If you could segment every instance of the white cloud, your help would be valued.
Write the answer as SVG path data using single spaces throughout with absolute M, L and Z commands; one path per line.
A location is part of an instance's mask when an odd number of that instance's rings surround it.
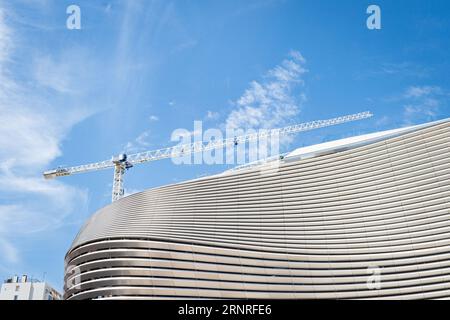
M 72 126 L 86 118 L 90 113 L 69 106 L 65 106 L 64 112 L 51 105 L 43 96 L 35 93 L 31 84 L 17 80 L 8 69 L 12 64 L 17 64 L 14 53 L 15 48 L 15 42 L 20 36 L 5 23 L 5 11 L 0 6 L 0 170 L 0 256 L 5 257 L 4 263 L 14 264 L 20 261 L 20 251 L 10 239 L 12 233 L 16 237 L 22 235 L 57 228 L 70 222 L 72 212 L 82 212 L 82 206 L 86 201 L 86 192 L 69 186 L 57 181 L 44 181 L 41 175 L 42 170 L 48 166 L 54 159 L 62 154 L 60 146 Z M 60 69 L 55 69 L 48 79 L 58 78 L 58 72 L 65 72 Z M 68 91 L 63 87 L 53 85 L 60 93 Z M 47 59 L 48 66 L 56 66 Z M 35 70 L 39 70 L 39 65 L 33 64 Z M 61 78 L 66 75 L 60 74 Z
M 206 119 L 211 120 L 217 120 L 220 116 L 221 115 L 217 112 L 213 112 L 215 111 L 208 110 L 206 115 Z
M 69 75 L 72 67 L 69 59 L 66 63 L 56 62 L 48 55 L 36 57 L 34 63 L 35 67 L 34 72 L 34 76 L 38 83 L 41 85 L 62 93 L 70 93 L 72 92 Z
M 8 99 L 9 94 L 5 96 L 0 90 L 0 113 L 3 115 L 0 118 L 0 155 L 3 165 L 18 167 L 26 167 L 30 166 L 34 167 L 41 166 L 49 162 L 61 154 L 59 147 L 59 137 L 64 129 L 43 114 L 22 105 L 18 99 L 14 100 Z M 11 102 L 13 102 L 14 108 L 12 108 Z
M 295 50 L 291 50 L 289 53 L 290 56 L 296 60 L 302 63 L 306 63 L 306 60 L 300 52 Z
M 306 101 L 306 95 L 302 90 L 298 90 L 304 85 L 303 75 L 308 71 L 305 68 L 306 61 L 299 51 L 291 51 L 286 59 L 272 69 L 267 72 L 262 81 L 252 81 L 249 88 L 245 90 L 244 94 L 234 103 L 234 108 L 228 116 L 225 123 L 226 130 L 235 130 L 242 131 L 237 134 L 244 134 L 248 130 L 274 129 L 285 126 L 297 116 L 300 112 L 301 105 Z M 260 157 L 264 157 L 268 156 L 269 148 L 264 147 L 264 142 L 262 146 L 254 144 L 245 149 L 246 156 L 249 160 L 256 156 Z M 274 141 L 267 142 L 271 145 L 270 152 L 272 156 L 280 152 L 278 146 L 286 146 L 293 141 L 293 136 L 283 136 Z M 227 154 L 229 161 L 233 159 L 232 153 Z
M 136 138 L 136 143 L 140 145 L 141 146 L 148 146 L 149 144 L 146 139 L 149 137 L 149 131 L 146 131 L 142 133 Z
M 150 117 L 149 115 L 149 120 L 152 121 L 159 121 L 159 118 L 157 116 L 153 115 L 151 115 Z
M 172 51 L 172 53 L 176 53 L 181 51 L 195 47 L 198 43 L 198 41 L 194 39 L 190 39 L 190 38 L 186 40 L 177 45 Z
M 6 240 L 12 232 L 16 236 L 34 234 L 45 231 L 54 230 L 66 225 L 76 223 L 80 223 L 83 216 L 81 214 L 87 202 L 87 192 L 67 185 L 57 181 L 48 182 L 39 177 L 25 177 L 10 175 L 9 180 L 3 177 L 0 181 L 0 189 L 5 192 L 4 196 L 14 197 L 12 204 L 5 204 L 0 205 L 0 223 L 3 227 L 0 231 L 0 239 Z M 79 217 L 71 214 L 80 213 Z
M 11 50 L 12 43 L 10 39 L 11 35 L 11 31 L 5 23 L 4 24 L 5 14 L 1 7 L 0 10 L 0 63 L 5 62 L 8 58 L 9 60 L 9 54 Z M 4 70 L 0 69 L 0 73 Z M 2 67 L 1 64 L 0 67 Z
M 432 94 L 441 94 L 443 90 L 439 87 L 435 86 L 410 86 L 406 91 L 404 95 L 405 98 L 419 98 L 424 96 L 428 96 Z
M 12 263 L 14 264 L 19 262 L 19 256 L 18 251 L 15 247 L 14 245 L 4 239 L 0 239 L 0 253 L 2 254 L 2 258 L 8 263 Z M 3 268 L 6 268 L 1 265 Z
M 406 125 L 435 120 L 439 116 L 441 107 L 448 103 L 448 95 L 441 87 L 435 86 L 411 86 L 404 91 L 403 98 L 405 102 L 403 109 L 404 121 Z
M 379 68 L 368 73 L 375 75 L 392 76 L 398 76 L 419 78 L 423 78 L 428 77 L 431 72 L 430 68 L 425 67 L 406 61 L 398 63 L 384 63 L 374 64 Z
M 304 67 L 306 61 L 298 51 L 291 51 L 288 59 L 286 59 L 279 65 L 269 71 L 262 82 L 252 81 L 249 87 L 239 99 L 235 103 L 236 108 L 230 113 L 226 121 L 226 127 L 234 129 L 244 129 L 275 128 L 283 125 L 289 120 L 296 116 L 300 111 L 300 106 L 305 99 L 304 93 L 300 93 L 294 94 L 294 87 L 304 84 L 302 77 L 307 71 Z
M 92 90 L 92 85 L 95 78 L 95 72 L 86 72 L 86 70 L 95 70 L 97 66 L 90 57 L 89 51 L 80 46 L 73 45 L 69 48 L 65 48 L 56 53 L 48 54 L 35 53 L 32 58 L 31 75 L 34 77 L 35 83 L 39 90 L 46 89 L 50 89 L 55 94 L 62 94 L 66 96 L 80 95 Z
M 390 118 L 387 116 L 386 115 L 382 116 L 383 117 L 377 119 L 375 123 L 376 126 L 384 126 L 388 124 L 390 122 Z
M 151 145 L 148 141 L 148 139 L 150 135 L 150 130 L 146 130 L 138 135 L 133 141 L 129 141 L 125 146 L 123 152 L 128 154 L 140 152 L 147 150 L 150 145 Z
M 404 116 L 407 123 L 413 123 L 418 118 L 423 118 L 428 121 L 435 119 L 439 113 L 440 101 L 433 98 L 428 98 L 430 99 L 425 99 L 419 103 L 415 104 L 408 104 L 404 106 Z

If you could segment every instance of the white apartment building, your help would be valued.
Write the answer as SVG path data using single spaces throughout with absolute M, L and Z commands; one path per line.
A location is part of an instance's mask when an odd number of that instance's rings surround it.
M 19 276 L 15 276 L 7 280 L 2 284 L 0 292 L 0 300 L 61 300 L 61 294 L 49 285 L 47 283 L 29 279 L 25 274 L 19 280 Z

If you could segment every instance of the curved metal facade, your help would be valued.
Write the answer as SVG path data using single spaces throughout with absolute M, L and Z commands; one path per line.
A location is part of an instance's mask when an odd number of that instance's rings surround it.
M 148 190 L 122 199 L 100 210 L 83 227 L 66 256 L 66 299 L 119 298 L 139 299 L 210 298 L 450 298 L 450 125 L 448 121 L 348 150 L 305 159 L 287 159 L 274 169 L 253 168 Z

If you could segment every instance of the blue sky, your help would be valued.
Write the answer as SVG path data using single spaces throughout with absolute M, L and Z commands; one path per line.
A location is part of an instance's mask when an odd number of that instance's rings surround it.
M 349 136 L 450 117 L 449 55 L 450 51 L 450 3 L 446 1 L 308 1 L 289 0 L 231 1 L 126 1 L 0 0 L 0 278 L 23 273 L 49 281 L 61 290 L 63 282 L 63 257 L 83 222 L 94 212 L 111 201 L 112 171 L 104 171 L 70 177 L 54 181 L 43 181 L 41 171 L 60 165 L 74 165 L 105 160 L 122 151 L 140 151 L 173 145 L 170 139 L 173 130 L 179 128 L 193 129 L 194 120 L 202 120 L 204 128 L 222 128 L 227 123 L 254 128 L 279 126 L 370 110 L 376 115 L 372 119 L 313 131 L 296 136 L 283 150 Z M 169 159 L 136 167 L 125 176 L 127 193 L 226 170 L 230 165 L 174 165 Z M 372 3 L 381 7 L 382 30 L 368 30 L 366 9 Z M 68 30 L 66 9 L 71 3 L 81 7 L 81 30 Z M 277 96 L 270 92 L 276 86 L 282 89 Z

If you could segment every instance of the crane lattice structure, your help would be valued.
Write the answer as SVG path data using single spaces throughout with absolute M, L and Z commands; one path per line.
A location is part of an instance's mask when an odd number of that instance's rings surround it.
M 138 164 L 170 158 L 174 158 L 210 150 L 230 147 L 256 140 L 273 136 L 279 136 L 312 130 L 344 123 L 365 119 L 374 116 L 370 111 L 353 114 L 324 120 L 318 120 L 294 125 L 281 128 L 262 131 L 250 134 L 222 140 L 212 140 L 207 142 L 201 141 L 188 144 L 184 144 L 166 148 L 127 155 L 121 154 L 105 161 L 70 167 L 59 167 L 55 169 L 46 171 L 42 174 L 47 179 L 53 179 L 59 177 L 100 170 L 114 168 L 114 175 L 112 197 L 113 202 L 123 197 L 124 193 L 123 180 L 123 176 L 127 170 Z

